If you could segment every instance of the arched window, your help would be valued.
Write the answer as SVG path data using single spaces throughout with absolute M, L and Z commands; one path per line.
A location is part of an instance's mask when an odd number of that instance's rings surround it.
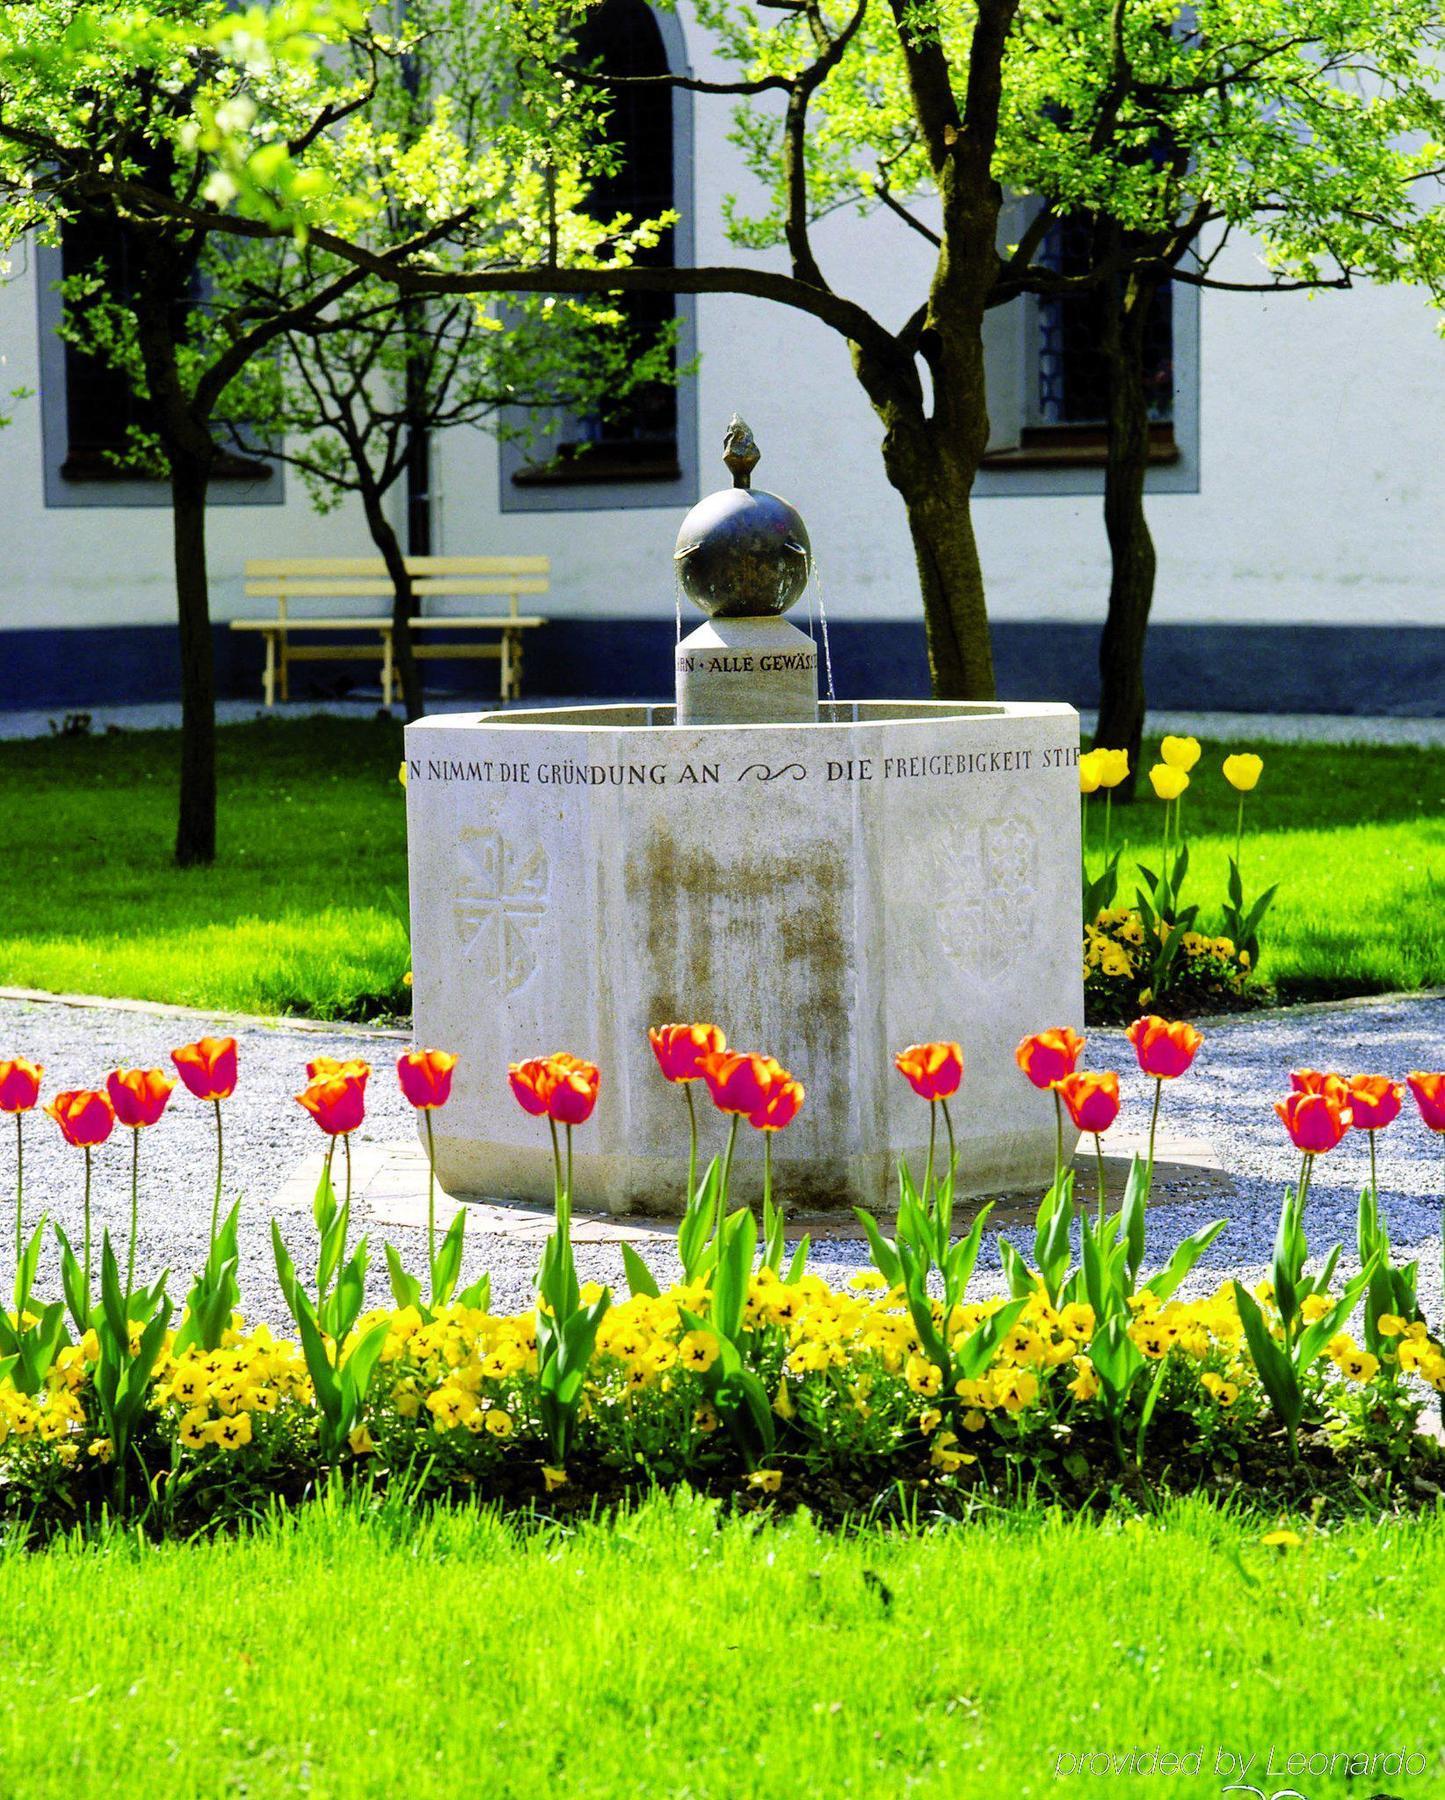
M 588 14 L 577 41 L 577 61 L 620 78 L 610 92 L 609 138 L 620 152 L 615 171 L 596 182 L 588 208 L 600 219 L 623 214 L 643 220 L 677 208 L 684 223 L 662 233 L 656 246 L 639 254 L 639 265 L 668 266 L 690 251 L 690 95 L 661 82 L 634 79 L 678 70 L 681 46 L 675 15 L 654 13 L 645 0 L 605 0 Z M 504 460 L 503 509 L 667 504 L 695 482 L 693 399 L 687 379 L 681 387 L 664 381 L 637 388 L 604 416 L 565 414 L 555 420 L 541 443 Z M 692 298 L 630 293 L 617 303 L 639 351 L 671 329 L 678 334 L 673 363 L 691 359 Z

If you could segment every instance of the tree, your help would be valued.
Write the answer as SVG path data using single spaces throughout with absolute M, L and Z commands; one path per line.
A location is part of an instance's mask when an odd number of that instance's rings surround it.
M 367 259 L 431 267 L 455 232 L 467 226 L 474 253 L 513 262 L 546 233 L 550 207 L 555 250 L 584 261 L 604 230 L 581 211 L 582 189 L 551 177 L 536 152 L 544 129 L 570 169 L 578 163 L 566 118 L 540 117 L 513 88 L 490 143 L 468 156 L 441 99 L 416 135 L 404 142 L 376 127 L 365 115 L 386 60 L 406 54 L 405 42 L 368 26 L 355 0 L 288 0 L 238 13 L 221 0 L 165 0 L 158 6 L 85 7 L 63 0 L 23 0 L 0 14 L 0 252 L 31 231 L 54 243 L 71 217 L 119 220 L 132 245 L 130 286 L 92 277 L 74 328 L 83 342 L 123 368 L 149 411 L 131 454 L 162 471 L 171 489 L 182 686 L 180 798 L 175 858 L 183 865 L 212 861 L 216 843 L 214 682 L 205 545 L 206 492 L 222 448 L 222 424 L 246 366 L 353 294 L 368 278 L 366 262 L 296 254 L 283 265 L 287 280 L 259 294 L 229 280 L 239 238 L 364 245 Z M 375 178 L 382 169 L 385 199 L 416 224 L 397 242 Z M 589 108 L 573 107 L 581 130 Z
M 213 424 L 227 388 L 247 359 L 275 341 L 277 321 L 234 318 L 206 355 L 197 348 L 193 302 L 209 235 L 203 223 L 181 223 L 154 210 L 152 196 L 221 202 L 236 190 L 213 160 L 233 116 L 265 116 L 282 149 L 300 148 L 349 102 L 337 86 L 316 79 L 319 63 L 300 35 L 301 18 L 284 5 L 267 17 L 229 15 L 218 5 L 181 0 L 153 13 L 121 8 L 105 14 L 63 3 L 9 6 L 0 17 L 0 245 L 9 248 L 28 229 L 55 243 L 66 220 L 87 215 L 119 220 L 135 252 L 132 284 L 124 293 L 98 269 L 71 300 L 85 305 L 81 341 L 127 363 L 148 410 L 147 442 L 135 451 L 148 455 L 170 481 L 183 699 L 177 859 L 182 865 L 210 861 L 215 851 L 214 678 L 205 557 L 205 502 L 218 451 Z M 247 77 L 234 55 L 257 38 L 272 50 L 259 77 Z M 326 295 L 317 291 L 297 299 L 301 307 L 325 303 Z M 339 278 L 349 288 L 361 277 L 351 269 Z M 306 174 L 287 160 L 293 181 Z
M 1088 269 L 1073 287 L 1097 294 L 1108 400 L 1105 520 L 1113 561 L 1108 613 L 1100 648 L 1102 691 L 1096 742 L 1130 751 L 1131 770 L 1138 766 L 1145 711 L 1143 658 L 1157 562 L 1144 504 L 1150 438 L 1145 339 L 1155 295 L 1169 281 L 1217 291 L 1275 293 L 1349 287 L 1359 279 L 1438 282 L 1441 166 L 1445 121 L 1437 59 L 1445 34 L 1437 6 L 1418 0 L 1294 0 L 1285 12 L 1268 0 L 1219 0 L 1131 9 L 1121 1 L 1063 0 L 1044 18 L 1023 12 L 1010 62 L 998 171 L 1011 186 L 1040 197 L 1028 234 L 1035 246 L 1054 223 L 1079 218 L 1088 229 Z M 1215 272 L 1240 230 L 1256 239 L 1259 279 L 1240 281 Z M 1068 294 L 1072 283 L 1035 276 L 1037 290 Z
M 617 312 L 603 298 L 546 299 L 519 296 L 502 318 L 459 296 L 428 304 L 370 273 L 321 310 L 287 313 L 288 295 L 333 283 L 351 266 L 309 241 L 293 238 L 232 241 L 214 266 L 215 290 L 227 298 L 220 319 L 247 306 L 263 317 L 286 315 L 278 355 L 251 359 L 227 396 L 230 439 L 247 456 L 270 455 L 299 469 L 318 510 L 329 510 L 354 494 L 393 585 L 392 645 L 407 717 L 420 717 L 425 701 L 410 626 L 417 604 L 404 546 L 388 511 L 388 500 L 410 467 L 419 438 L 465 423 L 519 436 L 518 409 L 560 408 L 605 414 L 644 382 L 671 379 L 672 339 L 638 347 L 620 330 Z M 513 100 L 504 39 L 477 32 L 472 8 L 452 0 L 410 0 L 395 22 L 397 53 L 381 61 L 366 109 L 366 166 L 354 165 L 351 178 L 383 196 L 371 231 L 384 245 L 405 244 L 423 227 L 412 202 L 390 183 L 392 146 L 417 144 L 441 117 L 450 136 L 446 152 L 474 165 L 507 126 Z M 434 267 L 454 266 L 457 258 L 446 244 L 433 249 Z M 596 225 L 583 222 L 583 250 L 596 234 Z
M 767 218 L 749 222 L 734 209 L 729 228 L 744 247 L 776 239 L 787 247 L 787 273 L 740 263 L 705 268 L 639 264 L 630 237 L 649 222 L 624 220 L 577 255 L 560 228 L 585 201 L 589 169 L 608 152 L 593 130 L 595 90 L 613 79 L 575 59 L 577 31 L 598 0 L 487 0 L 486 27 L 518 40 L 519 95 L 552 125 L 532 140 L 549 188 L 549 230 L 505 255 L 460 223 L 453 232 L 459 266 L 441 269 L 413 246 L 379 248 L 324 221 L 309 227 L 309 242 L 397 285 L 404 295 L 736 293 L 786 304 L 830 326 L 845 340 L 858 378 L 882 422 L 884 469 L 904 499 L 917 556 L 934 688 L 942 696 L 988 695 L 994 684 L 981 572 L 969 511 L 969 492 L 988 437 L 981 324 L 1004 271 L 995 245 L 1001 194 L 993 175 L 1007 38 L 1020 0 L 981 0 L 966 18 L 912 0 L 772 0 L 767 9 L 731 0 L 698 0 L 696 16 L 742 70 L 734 81 L 715 82 L 684 76 L 638 76 L 742 101 L 737 130 L 746 166 L 775 197 Z M 908 184 L 930 194 L 939 214 L 934 271 L 912 314 L 894 329 L 828 283 L 814 251 L 810 230 L 818 214 L 851 200 L 903 212 L 891 186 L 906 163 Z M 167 214 L 182 225 L 254 236 L 277 233 L 266 218 L 192 196 L 173 198 Z M 829 98 L 829 130 L 810 130 L 824 94 Z M 839 173 L 840 144 L 857 163 Z M 236 157 L 246 154 L 245 131 L 236 131 Z

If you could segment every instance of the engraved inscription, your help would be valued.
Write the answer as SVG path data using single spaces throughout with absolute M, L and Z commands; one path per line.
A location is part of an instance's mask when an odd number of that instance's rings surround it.
M 453 904 L 453 917 L 462 953 L 500 994 L 507 995 L 523 986 L 537 968 L 535 937 L 548 903 L 550 871 L 547 855 L 540 845 L 520 846 L 509 842 L 498 829 L 463 830 L 459 844 L 459 881 Z

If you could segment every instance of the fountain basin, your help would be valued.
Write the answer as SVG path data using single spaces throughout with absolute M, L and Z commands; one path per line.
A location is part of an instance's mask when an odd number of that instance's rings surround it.
M 954 1108 L 962 1193 L 1000 1192 L 1047 1182 L 1054 1162 L 1054 1106 L 1018 1073 L 1013 1052 L 1022 1035 L 1052 1024 L 1082 1026 L 1077 715 L 1065 704 L 822 703 L 817 724 L 677 727 L 672 707 L 582 707 L 423 718 L 405 731 L 416 1041 L 460 1054 L 453 1100 L 434 1117 L 439 1178 L 457 1196 L 549 1201 L 553 1173 L 546 1129 L 517 1105 L 506 1082 L 507 1062 L 564 1049 L 601 1064 L 602 1092 L 593 1119 L 575 1133 L 575 1203 L 619 1213 L 678 1213 L 685 1185 L 686 1113 L 682 1096 L 661 1078 L 646 1038 L 648 1026 L 674 1020 L 718 1022 L 734 1047 L 775 1054 L 808 1088 L 803 1113 L 774 1143 L 776 1193 L 795 1210 L 885 1205 L 902 1154 L 921 1176 L 930 1111 L 892 1067 L 893 1052 L 911 1042 L 956 1037 L 965 1047 L 965 1085 Z M 760 1193 L 762 1142 L 744 1123 L 733 1184 L 739 1200 Z M 724 1124 L 698 1086 L 705 1152 L 721 1147 Z

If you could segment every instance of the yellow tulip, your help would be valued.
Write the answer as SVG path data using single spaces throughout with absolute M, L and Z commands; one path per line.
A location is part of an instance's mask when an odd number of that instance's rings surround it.
M 1174 769 L 1186 773 L 1194 767 L 1201 755 L 1201 747 L 1197 739 L 1192 737 L 1164 736 L 1161 745 L 1161 756 L 1165 764 Z
M 1241 793 L 1252 791 L 1256 786 L 1262 773 L 1263 763 L 1261 756 L 1251 753 L 1240 753 L 1227 756 L 1221 769 L 1227 782 Z
M 1165 763 L 1161 763 L 1153 766 L 1148 774 L 1156 796 L 1167 802 L 1177 800 L 1189 785 L 1189 775 L 1181 768 Z
M 1127 750 L 1099 748 L 1090 753 L 1098 760 L 1100 786 L 1107 789 L 1115 788 L 1128 778 L 1129 770 L 1129 756 Z
M 1101 783 L 1099 758 L 1104 753 L 1097 751 L 1091 751 L 1080 756 L 1077 766 L 1081 793 L 1085 796 L 1096 791 Z

